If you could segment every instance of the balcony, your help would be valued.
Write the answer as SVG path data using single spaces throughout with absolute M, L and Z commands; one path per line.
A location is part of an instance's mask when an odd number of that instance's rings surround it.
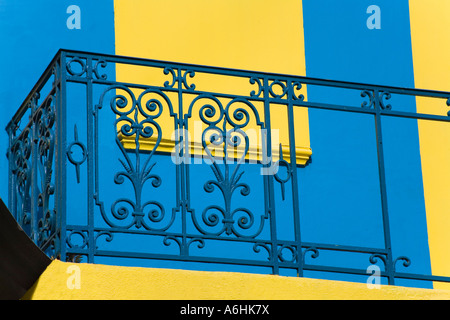
M 409 185 L 415 178 L 405 181 L 403 188 L 397 188 L 395 170 L 420 161 L 420 151 L 409 140 L 417 139 L 417 126 L 427 123 L 449 126 L 450 92 L 402 88 L 335 81 L 296 76 L 194 65 L 64 50 L 59 50 L 8 125 L 9 193 L 8 206 L 14 217 L 31 238 L 48 256 L 65 261 L 211 270 L 237 271 L 338 279 L 366 282 L 372 271 L 377 270 L 382 283 L 429 287 L 431 282 L 449 282 L 450 277 L 431 274 L 426 233 L 426 211 L 422 208 L 410 209 L 420 185 Z M 417 112 L 415 103 L 419 98 L 433 106 L 426 112 Z

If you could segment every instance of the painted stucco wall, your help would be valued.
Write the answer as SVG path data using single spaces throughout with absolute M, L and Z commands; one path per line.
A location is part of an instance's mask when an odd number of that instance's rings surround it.
M 338 300 L 379 300 L 428 300 L 450 299 L 450 292 L 445 290 L 409 288 L 392 286 L 385 286 L 369 289 L 366 284 L 314 279 L 226 272 L 212 272 L 111 266 L 92 264 L 79 264 L 67 263 L 55 260 L 42 275 L 33 288 L 24 296 L 22 300 L 67 300 L 71 299 L 84 300 L 124 300 L 128 299 L 137 300 L 231 300 L 262 300 L 297 300 L 301 299 Z

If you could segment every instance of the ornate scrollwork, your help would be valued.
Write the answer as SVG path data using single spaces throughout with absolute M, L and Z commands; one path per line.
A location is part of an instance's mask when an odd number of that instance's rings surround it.
M 16 188 L 15 192 L 18 197 L 18 212 L 22 214 L 22 216 L 18 217 L 19 223 L 23 226 L 30 224 L 31 200 L 31 179 L 32 169 L 30 160 L 32 149 L 32 140 L 30 127 L 26 127 L 19 136 L 12 146 L 10 152 L 12 166 L 11 171 L 16 180 L 15 184 Z
M 303 87 L 303 86 L 299 81 L 295 81 L 291 83 L 292 95 L 293 99 L 296 100 L 300 101 L 304 101 L 304 97 L 305 98 L 303 94 L 296 95 L 295 92 L 296 91 L 300 91 Z
M 385 255 L 381 254 L 372 254 L 369 258 L 370 263 L 375 264 L 376 264 L 378 260 L 381 260 L 386 268 L 390 266 L 387 266 L 387 258 Z M 393 261 L 391 267 L 394 272 L 395 272 L 396 265 L 398 261 L 403 261 L 403 266 L 405 267 L 409 267 L 411 263 L 411 261 L 408 257 L 404 256 L 400 256 Z
M 98 249 L 98 248 L 97 244 L 96 244 L 98 240 L 101 236 L 105 236 L 106 238 L 104 239 L 108 242 L 113 242 L 111 241 L 115 238 L 114 237 L 113 233 L 112 233 L 108 231 L 101 231 L 96 234 L 94 239 L 95 241 L 95 248 Z
M 274 98 L 281 98 L 287 94 L 289 87 L 284 83 L 286 82 L 282 81 L 275 79 L 270 83 L 268 88 L 270 96 Z M 281 93 L 275 93 L 274 88 L 274 86 L 278 87 L 281 89 Z
M 141 228 L 148 230 L 166 230 L 174 222 L 174 212 L 164 226 L 158 226 L 166 217 L 166 211 L 161 203 L 153 200 L 144 202 L 143 197 L 144 186 L 149 180 L 154 188 L 158 188 L 162 182 L 161 177 L 153 173 L 153 169 L 156 163 L 151 163 L 152 157 L 161 142 L 162 136 L 161 128 L 156 119 L 163 113 L 163 105 L 167 106 L 171 114 L 173 114 L 170 100 L 164 93 L 158 90 L 146 89 L 137 98 L 132 90 L 122 85 L 110 86 L 104 91 L 100 99 L 100 103 L 96 106 L 97 110 L 102 108 L 104 98 L 109 91 L 116 90 L 110 101 L 110 108 L 116 116 L 113 128 L 125 137 L 134 137 L 135 145 L 134 152 L 127 151 L 116 134 L 116 143 L 124 157 L 118 159 L 124 170 L 115 173 L 114 178 L 115 184 L 120 185 L 128 181 L 133 185 L 135 199 L 119 198 L 112 203 L 110 212 L 114 222 L 107 216 L 102 202 L 99 203 L 103 217 L 110 226 L 128 229 L 132 227 Z M 154 137 L 156 140 L 152 150 L 147 154 L 140 152 L 140 140 Z M 132 220 L 126 224 L 117 224 L 117 222 L 124 222 L 128 220 Z
M 68 73 L 72 76 L 76 76 L 80 77 L 87 72 L 87 68 L 85 59 L 82 59 L 78 57 L 74 57 L 66 62 L 66 69 Z M 81 70 L 77 72 L 73 70 L 73 69 L 72 65 L 75 63 L 78 64 L 81 68 Z
M 83 249 L 87 247 L 88 245 L 88 236 L 87 231 L 76 230 L 72 230 L 67 233 L 66 240 L 67 246 L 70 248 Z M 78 235 L 81 239 L 81 244 L 74 243 L 74 242 L 72 238 L 74 235 Z
M 374 107 L 375 103 L 374 95 L 373 91 L 369 90 L 363 90 L 360 95 L 364 98 L 364 97 L 368 97 L 369 99 L 369 101 L 364 101 L 361 103 L 361 107 L 364 108 L 370 108 Z
M 404 256 L 399 256 L 401 257 L 396 258 L 393 264 L 394 268 L 395 271 L 395 267 L 398 261 L 403 261 L 403 266 L 405 267 L 409 267 L 411 265 L 411 261 L 408 257 Z
M 173 68 L 167 67 L 165 67 L 163 71 L 164 74 L 167 75 L 169 74 L 169 72 L 172 77 L 172 82 L 167 81 L 163 84 L 165 88 L 174 88 L 174 86 L 177 80 L 177 77 L 175 72 Z
M 197 243 L 197 248 L 201 249 L 205 247 L 205 243 L 203 239 L 199 238 L 188 238 L 173 236 L 169 235 L 171 236 L 165 236 L 163 240 L 163 244 L 166 246 L 170 246 L 171 242 L 175 242 L 178 246 L 180 250 L 180 255 L 188 255 L 191 244 L 196 243 Z
M 364 90 L 360 93 L 361 97 L 368 97 L 370 101 L 364 101 L 361 103 L 361 107 L 366 108 L 375 108 L 376 101 L 377 101 L 375 93 L 377 93 L 378 102 L 379 106 L 382 110 L 391 110 L 392 108 L 393 107 L 389 104 L 385 104 L 385 100 L 389 100 L 391 97 L 391 93 L 390 93 L 386 91 L 381 91 L 375 90 L 375 92 L 372 90 Z
M 260 97 L 263 87 L 261 80 L 255 77 L 250 77 L 249 81 L 252 85 L 256 83 L 258 86 L 258 87 L 257 91 L 253 90 L 250 93 L 250 97 L 255 98 Z
M 381 254 L 372 254 L 369 258 L 369 260 L 371 264 L 375 264 L 380 260 L 382 261 L 385 266 L 386 264 L 386 256 Z
M 196 87 L 195 84 L 190 84 L 190 86 L 187 82 L 187 77 L 188 75 L 191 79 L 195 76 L 195 72 L 192 70 L 183 70 L 177 69 L 177 71 L 170 67 L 165 67 L 163 71 L 165 75 L 171 74 L 172 78 L 172 82 L 166 81 L 164 83 L 164 87 L 167 88 L 174 88 L 175 84 L 179 83 L 180 88 L 183 88 L 189 90 L 195 90 Z
M 106 80 L 107 80 L 107 75 L 105 74 L 100 74 L 98 69 L 99 67 L 106 68 L 107 66 L 107 62 L 104 60 L 98 60 L 95 64 L 93 68 L 93 73 L 96 77 L 97 79 Z
M 278 259 L 282 262 L 291 262 L 291 263 L 296 261 L 298 257 L 298 252 L 296 247 L 291 245 L 283 245 L 281 246 L 280 246 L 277 253 L 278 257 Z M 282 253 L 285 252 L 288 251 L 290 255 L 290 258 L 286 258 L 286 256 Z
M 99 68 L 106 68 L 107 64 L 106 60 L 100 59 L 92 61 L 93 65 L 92 67 L 88 66 L 90 60 L 86 58 L 81 58 L 76 56 L 69 59 L 66 63 L 65 67 L 68 74 L 72 76 L 81 77 L 85 75 L 89 77 L 94 76 L 100 80 L 107 80 L 107 73 L 100 74 Z M 79 71 L 75 71 L 75 68 L 80 69 Z M 78 68 L 73 66 L 78 65 Z M 91 72 L 92 69 L 92 74 Z
M 389 100 L 391 97 L 391 93 L 384 91 L 380 91 L 379 94 L 379 98 L 380 108 L 384 110 L 391 110 L 392 108 L 393 107 L 389 104 L 385 104 L 385 100 Z
M 267 260 L 271 261 L 272 259 L 272 252 L 270 248 L 271 244 L 265 243 L 258 243 L 258 242 L 253 245 L 253 251 L 256 253 L 260 253 L 261 249 L 259 248 L 264 248 L 268 254 L 268 256 Z
M 37 111 L 35 115 L 38 151 L 38 171 L 40 174 L 40 192 L 38 195 L 38 206 L 41 207 L 44 214 L 43 218 L 39 221 L 37 233 L 41 244 L 44 244 L 48 239 L 52 238 L 52 245 L 55 246 L 53 237 L 57 231 L 56 228 L 56 211 L 51 207 L 50 198 L 54 193 L 54 185 L 52 181 L 54 157 L 54 147 L 55 143 L 54 130 L 55 117 L 56 112 L 55 107 L 55 97 L 51 95 L 44 101 L 42 105 Z
M 50 198 L 54 193 L 54 186 L 52 180 L 54 157 L 54 146 L 55 100 L 53 89 L 38 108 L 39 93 L 34 93 L 28 105 L 31 110 L 30 121 L 13 142 L 9 153 L 12 158 L 10 163 L 12 164 L 11 171 L 15 177 L 15 181 L 18 216 L 18 220 L 22 227 L 27 226 L 32 227 L 29 234 L 32 239 L 37 241 L 37 245 L 48 247 L 55 244 L 53 239 L 56 234 L 56 214 L 50 203 Z M 32 219 L 36 219 L 35 223 L 31 226 Z
M 195 72 L 191 70 L 185 70 L 181 78 L 181 81 L 185 88 L 186 89 L 195 90 L 196 87 L 195 84 L 192 84 L 188 85 L 187 80 L 187 78 L 188 74 L 190 78 L 193 78 L 195 76 Z
M 269 98 L 273 98 L 278 99 L 291 98 L 296 101 L 304 101 L 304 95 L 298 92 L 304 87 L 300 81 L 281 80 L 275 79 L 268 85 Z M 280 93 L 276 93 L 275 87 L 279 88 Z
M 319 253 L 318 249 L 314 247 L 309 247 L 311 248 L 306 248 L 302 253 L 303 257 L 303 261 L 305 261 L 305 259 L 306 253 L 311 252 L 311 253 L 310 257 L 314 259 L 315 259 L 319 257 Z
M 223 195 L 225 206 L 213 205 L 207 206 L 202 212 L 201 216 L 204 225 L 211 228 L 216 227 L 214 232 L 204 230 L 197 221 L 196 216 L 192 215 L 194 223 L 201 233 L 219 236 L 224 232 L 228 235 L 233 234 L 238 237 L 255 237 L 261 232 L 264 225 L 264 216 L 261 216 L 258 229 L 250 235 L 243 235 L 240 230 L 248 230 L 255 226 L 255 216 L 249 209 L 240 207 L 235 209 L 232 208 L 232 199 L 235 191 L 239 189 L 242 196 L 247 196 L 251 193 L 249 185 L 240 181 L 244 171 L 239 171 L 240 167 L 249 151 L 249 138 L 243 129 L 248 125 L 251 117 L 248 108 L 252 111 L 258 125 L 261 125 L 257 110 L 249 101 L 242 98 L 236 98 L 232 100 L 224 107 L 218 98 L 207 94 L 197 96 L 190 105 L 188 117 L 190 117 L 193 107 L 198 101 L 205 100 L 211 103 L 203 103 L 199 110 L 200 119 L 209 126 L 202 132 L 202 146 L 216 179 L 205 182 L 204 189 L 208 193 L 213 193 L 217 187 Z M 235 156 L 229 156 L 238 153 L 233 171 L 230 164 L 234 164 Z M 233 109 L 234 104 L 246 105 L 245 109 L 241 106 Z M 217 227 L 221 221 L 222 228 Z
M 56 233 L 56 210 L 47 210 L 44 216 L 38 223 L 37 244 L 42 247 L 47 245 L 50 239 L 50 245 L 55 246 L 55 241 L 54 237 Z

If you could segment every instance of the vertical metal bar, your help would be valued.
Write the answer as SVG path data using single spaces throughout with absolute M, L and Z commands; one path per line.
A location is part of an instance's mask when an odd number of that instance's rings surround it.
M 59 226 L 60 238 L 59 236 L 60 252 L 60 259 L 65 262 L 66 258 L 66 203 L 67 199 L 66 194 L 66 169 L 67 165 L 66 150 L 66 78 L 66 51 L 60 51 L 59 64 L 59 90 L 56 91 L 58 96 L 56 100 L 57 101 L 56 112 L 56 126 L 55 130 L 56 146 L 56 150 L 55 159 L 56 163 L 55 188 L 55 204 L 57 220 L 57 229 Z
M 298 181 L 297 175 L 296 154 L 295 129 L 294 114 L 292 101 L 293 97 L 293 86 L 287 83 L 288 89 L 288 103 L 287 107 L 288 111 L 288 121 L 289 139 L 290 159 L 290 163 L 292 179 L 292 191 L 293 213 L 294 223 L 295 241 L 298 245 L 297 254 L 297 258 L 298 268 L 297 270 L 299 278 L 303 276 L 303 259 L 301 238 L 300 223 L 299 204 Z M 280 154 L 282 151 L 280 149 Z
M 94 189 L 93 158 L 93 93 L 92 58 L 88 56 L 86 63 L 86 72 L 87 76 L 86 91 L 86 117 L 87 149 L 87 195 L 88 215 L 87 219 L 88 225 L 88 263 L 94 263 L 95 246 L 94 231 Z
M 391 285 L 394 285 L 393 264 L 390 227 L 388 211 L 386 184 L 386 179 L 384 155 L 383 145 L 382 130 L 381 115 L 380 110 L 381 106 L 380 102 L 379 91 L 374 89 L 374 93 L 375 120 L 376 137 L 377 147 L 377 154 L 378 162 L 379 176 L 381 199 L 383 223 L 384 238 L 387 255 L 385 263 L 386 272 L 388 279 L 388 283 Z
M 278 244 L 277 237 L 275 208 L 274 189 L 274 179 L 273 175 L 266 172 L 265 176 L 267 183 L 267 194 L 263 195 L 268 198 L 268 206 L 267 210 L 270 220 L 270 228 L 272 251 L 272 268 L 273 274 L 279 274 L 278 251 Z M 262 165 L 269 169 L 273 164 L 272 150 L 271 127 L 270 114 L 269 87 L 268 78 L 266 75 L 263 80 L 264 104 L 264 119 L 266 131 L 266 138 L 265 144 L 267 155 L 269 162 Z
M 183 109 L 183 92 L 182 69 L 177 67 L 178 95 L 178 126 L 179 131 L 178 139 L 181 133 L 182 145 L 178 144 L 181 148 L 179 151 L 179 155 L 181 158 L 181 162 L 179 165 L 179 170 L 177 174 L 179 174 L 180 192 L 181 217 L 182 221 L 182 243 L 180 247 L 180 253 L 183 257 L 187 255 L 187 240 L 186 236 L 187 232 L 187 220 L 186 222 L 187 209 L 189 201 L 188 196 L 189 198 L 188 184 L 189 175 L 188 164 L 185 162 L 188 160 L 185 154 L 187 146 L 187 119 L 184 118 Z
M 38 207 L 38 195 L 39 191 L 38 186 L 38 176 L 39 172 L 38 163 L 38 146 L 39 138 L 37 130 L 37 121 L 36 116 L 37 102 L 38 100 L 36 92 L 34 95 L 30 102 L 31 110 L 30 120 L 31 126 L 31 157 L 30 161 L 31 165 L 30 203 L 30 214 L 31 234 L 31 238 L 35 244 L 37 243 L 38 237 L 38 222 L 40 217 L 38 215 L 39 208 Z M 46 190 L 42 190 L 43 194 Z
M 176 191 L 176 206 L 175 210 L 178 211 L 178 209 L 182 206 L 181 201 L 181 183 L 180 179 L 181 177 L 180 168 L 179 155 L 180 153 L 178 148 L 180 147 L 180 123 L 179 114 L 176 119 L 174 119 L 175 141 L 175 151 L 177 159 L 174 161 L 176 161 L 175 170 L 175 177 L 176 183 L 175 187 Z

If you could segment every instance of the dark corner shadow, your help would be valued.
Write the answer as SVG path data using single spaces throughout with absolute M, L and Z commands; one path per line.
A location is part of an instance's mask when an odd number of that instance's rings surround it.
M 28 292 L 33 286 L 40 276 L 52 261 L 45 253 L 40 250 L 22 229 L 14 218 L 0 197 L 0 300 L 19 300 L 26 294 L 28 298 L 32 292 Z

